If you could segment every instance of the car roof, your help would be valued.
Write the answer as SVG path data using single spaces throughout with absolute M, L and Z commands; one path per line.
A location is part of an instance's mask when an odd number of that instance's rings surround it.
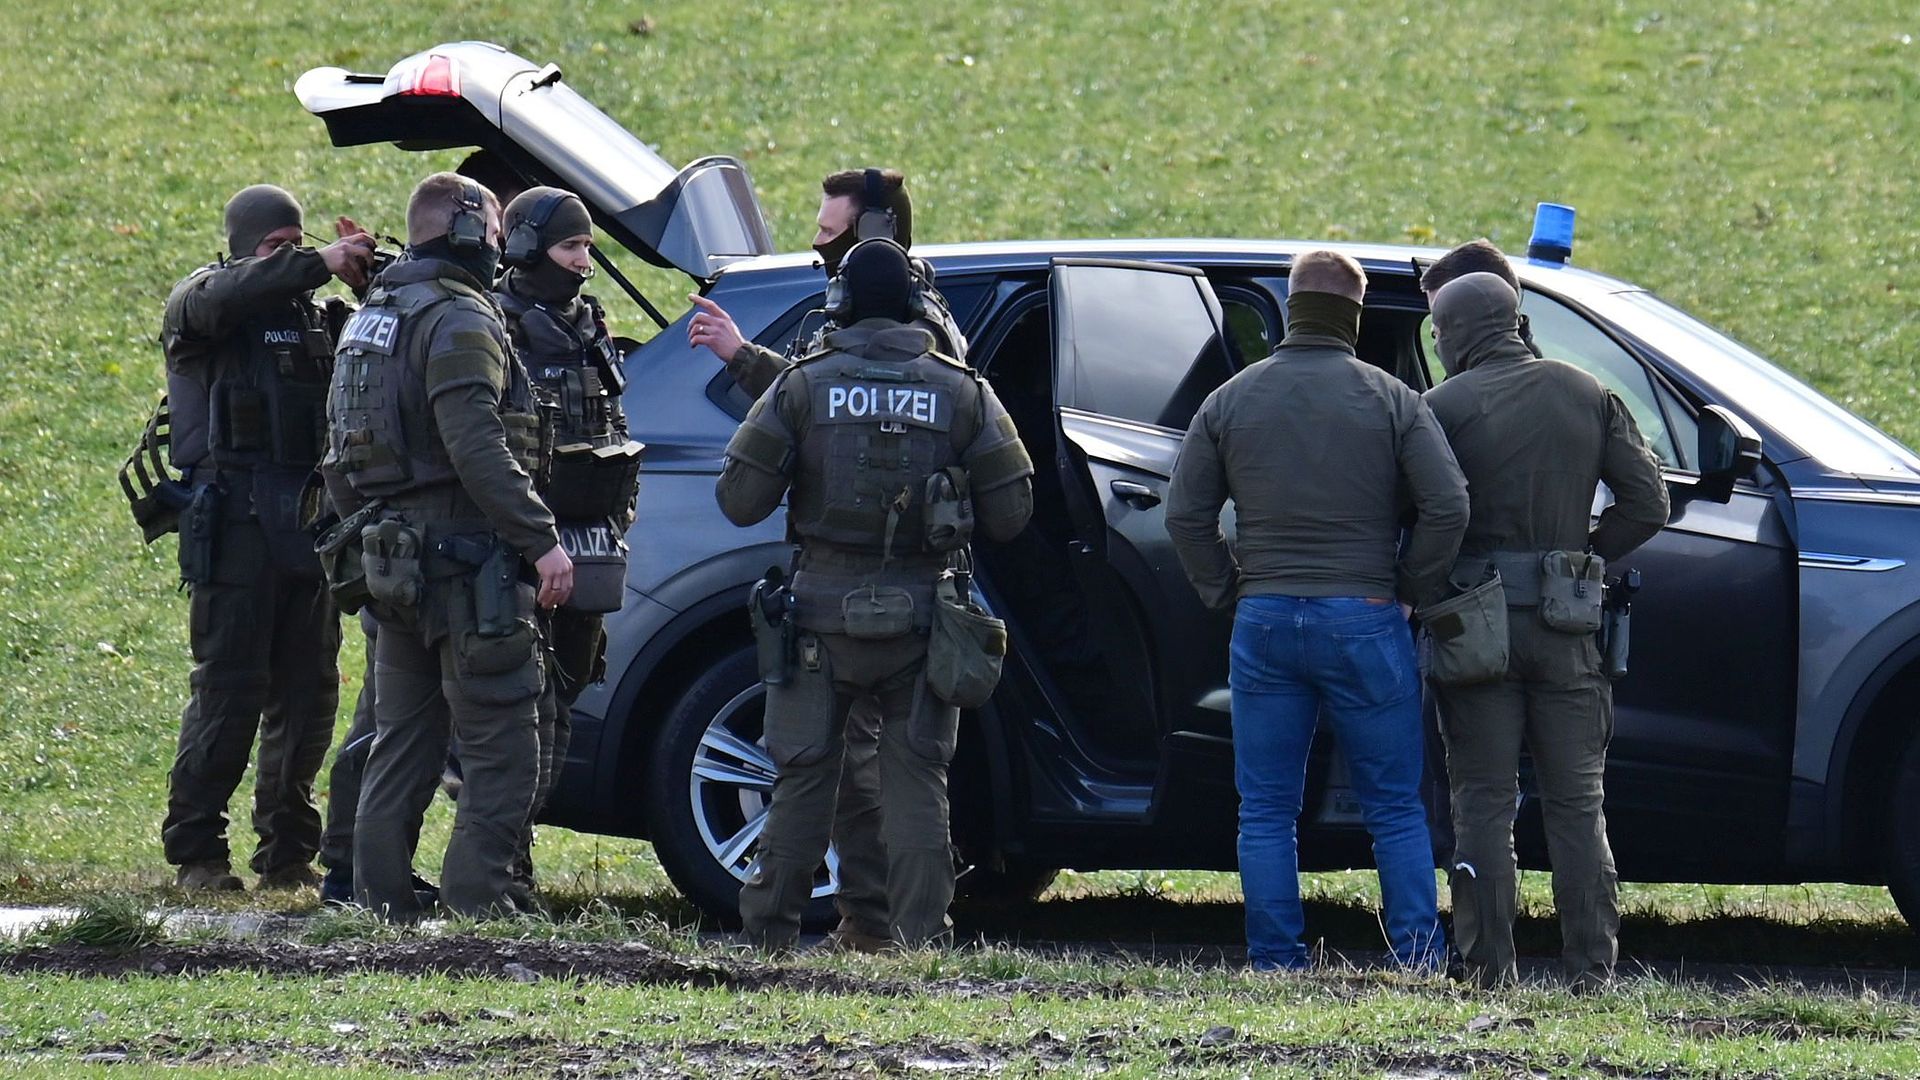
M 1246 263 L 1285 265 L 1298 255 L 1311 250 L 1332 250 L 1346 254 L 1365 266 L 1404 268 L 1411 261 L 1431 264 L 1449 249 L 1425 246 L 1281 239 L 1141 238 L 1137 239 L 1060 239 L 914 245 L 913 254 L 930 262 L 941 272 L 1042 270 L 1055 258 L 1122 258 L 1202 265 L 1230 265 Z M 1575 266 L 1507 256 L 1521 282 L 1572 298 L 1640 290 L 1631 284 Z M 722 270 L 720 277 L 817 267 L 818 257 L 812 251 L 755 257 L 732 262 Z

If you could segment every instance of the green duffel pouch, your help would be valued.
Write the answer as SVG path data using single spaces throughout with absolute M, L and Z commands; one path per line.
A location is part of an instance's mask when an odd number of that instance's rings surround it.
M 988 701 L 999 680 L 1008 646 L 1006 623 L 991 615 L 961 594 L 956 573 L 947 570 L 936 583 L 926 671 L 927 686 L 940 701 L 964 709 L 980 708 Z
M 887 640 L 900 637 L 913 631 L 914 606 L 912 596 L 904 588 L 867 586 L 845 594 L 841 603 L 846 635 L 857 640 Z
M 362 563 L 367 590 L 372 600 L 402 608 L 415 608 L 420 602 L 425 581 L 422 559 L 423 541 L 421 534 L 400 518 L 388 518 L 364 527 L 361 531 Z
M 1506 675 L 1509 659 L 1507 598 L 1499 572 L 1489 570 L 1484 581 L 1454 596 L 1421 609 L 1417 613 L 1429 643 L 1429 677 L 1439 686 L 1463 686 L 1499 680 Z
M 1552 629 L 1570 634 L 1586 634 L 1596 632 L 1601 626 L 1604 595 L 1605 561 L 1597 555 L 1567 551 L 1549 551 L 1541 557 L 1540 598 L 1540 614 L 1543 622 Z

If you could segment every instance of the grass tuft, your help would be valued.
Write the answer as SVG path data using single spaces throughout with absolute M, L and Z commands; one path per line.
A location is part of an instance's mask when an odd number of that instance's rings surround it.
M 163 916 L 152 910 L 140 898 L 126 894 L 106 894 L 84 900 L 73 915 L 44 921 L 21 940 L 23 945 L 67 945 L 100 948 L 118 952 L 129 952 L 164 941 L 167 937 Z

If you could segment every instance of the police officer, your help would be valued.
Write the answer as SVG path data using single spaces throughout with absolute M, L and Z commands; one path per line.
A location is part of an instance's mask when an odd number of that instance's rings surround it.
M 387 919 L 410 920 L 422 913 L 409 874 L 421 820 L 445 761 L 450 734 L 459 740 L 466 781 L 442 868 L 441 899 L 456 914 L 481 916 L 513 910 L 510 872 L 538 779 L 537 700 L 543 685 L 534 610 L 563 604 L 572 588 L 572 567 L 532 478 L 545 464 L 531 386 L 511 350 L 498 306 L 489 292 L 501 252 L 498 207 L 484 187 L 456 174 L 439 172 L 420 182 L 409 200 L 407 257 L 385 271 L 341 335 L 328 401 L 329 445 L 323 468 L 331 498 L 346 521 L 361 523 L 361 563 L 379 627 L 376 646 L 376 728 L 358 809 L 353 852 L 356 897 Z M 538 590 L 525 583 L 527 564 L 537 573 Z
M 1521 746 L 1530 753 L 1541 801 L 1563 940 L 1563 973 L 1574 987 L 1589 987 L 1609 977 L 1617 955 L 1617 880 L 1602 811 L 1605 748 L 1612 730 L 1611 696 L 1594 637 L 1541 603 L 1565 568 L 1586 566 L 1587 553 L 1616 562 L 1653 536 L 1666 522 L 1669 504 L 1659 468 L 1622 401 L 1591 375 L 1568 363 L 1535 358 L 1521 337 L 1518 293 L 1494 273 L 1468 273 L 1437 289 L 1432 307 L 1438 352 L 1448 378 L 1425 395 L 1468 481 L 1471 517 L 1451 579 L 1463 589 L 1499 570 L 1508 609 L 1508 666 L 1504 680 L 1439 688 L 1456 846 L 1452 876 L 1455 938 L 1471 976 L 1486 984 L 1514 978 L 1515 868 L 1512 839 Z M 1610 488 L 1615 500 L 1590 527 L 1590 510 L 1599 481 Z
M 853 701 L 871 695 L 882 713 L 879 753 L 890 938 L 916 946 L 945 934 L 954 881 L 945 782 L 957 735 L 958 711 L 934 698 L 924 678 L 935 580 L 957 555 L 957 545 L 938 542 L 928 495 L 940 492 L 938 473 L 956 467 L 966 474 L 974 518 L 991 539 L 1017 534 L 1031 516 L 1031 465 L 1011 421 L 989 386 L 968 368 L 934 351 L 932 334 L 909 324 L 919 287 L 902 247 L 878 238 L 853 247 L 829 291 L 829 314 L 840 327 L 823 336 L 824 349 L 783 370 L 730 441 L 717 495 L 723 513 L 742 527 L 766 518 L 791 488 L 789 528 L 801 543 L 792 584 L 796 638 L 793 654 L 769 678 L 765 740 L 779 770 L 760 850 L 740 895 L 745 938 L 761 948 L 785 948 L 794 940 L 815 872 L 827 847 L 843 753 L 843 730 Z
M 586 205 L 574 194 L 552 187 L 534 187 L 507 205 L 503 227 L 506 273 L 495 293 L 517 354 L 556 417 L 555 456 L 540 493 L 557 519 L 562 545 L 575 562 L 575 589 L 569 601 L 546 616 L 548 675 L 540 709 L 540 773 L 533 813 L 540 813 L 564 764 L 570 733 L 570 709 L 584 686 L 604 676 L 603 614 L 619 609 L 625 592 L 626 530 L 631 523 L 641 447 L 630 440 L 620 394 L 624 386 L 622 359 L 609 334 L 600 303 L 580 292 L 591 271 L 592 224 Z M 535 886 L 531 854 L 533 820 L 529 817 L 515 869 L 516 883 L 530 894 Z
M 885 859 L 879 833 L 878 710 L 874 701 L 862 700 L 853 705 L 846 731 L 846 755 L 833 838 L 840 854 L 839 887 L 834 901 L 843 918 L 831 936 L 833 944 L 856 951 L 873 951 L 888 945 L 885 903 Z M 878 237 L 894 240 L 904 249 L 911 249 L 913 206 L 901 172 L 893 169 L 868 168 L 839 171 L 824 177 L 813 246 L 829 279 L 836 275 L 843 259 L 858 241 Z M 799 353 L 819 351 L 822 335 L 835 327 L 829 320 L 806 342 L 797 335 L 784 354 L 744 339 L 734 321 L 716 302 L 696 294 L 689 297 L 699 310 L 689 322 L 689 343 L 707 348 L 724 361 L 731 376 L 751 396 L 757 398 Z M 932 333 L 937 351 L 965 363 L 967 343 L 934 285 L 934 271 L 928 263 L 914 258 L 912 265 L 923 299 L 913 324 Z
M 375 732 L 374 713 L 374 662 L 378 624 L 370 612 L 362 611 L 360 621 L 365 641 L 365 669 L 352 720 L 336 751 L 328 777 L 328 805 L 319 862 L 328 869 L 318 890 L 323 904 L 346 905 L 353 899 L 352 844 L 361 783 Z M 482 148 L 469 154 L 454 171 L 484 186 L 501 205 L 507 204 L 523 190 L 524 181 L 499 154 Z M 442 783 L 450 798 L 457 798 L 460 782 L 457 761 L 450 757 Z M 437 897 L 438 888 L 416 873 L 412 879 L 423 906 L 430 906 Z
M 260 733 L 252 822 L 260 840 L 251 861 L 262 888 L 293 888 L 317 881 L 309 865 L 319 844 L 320 822 L 311 791 L 332 730 L 338 695 L 338 618 L 303 526 L 301 491 L 320 454 L 325 388 L 332 356 L 331 326 L 311 294 L 335 276 L 355 289 L 363 285 L 373 254 L 372 240 L 344 217 L 337 221 L 340 240 L 317 250 L 300 246 L 304 212 L 292 195 L 270 184 L 241 189 L 225 206 L 228 258 L 197 270 L 175 286 L 168 300 L 162 334 L 172 421 L 170 456 L 195 494 L 181 521 L 180 573 L 191 594 L 192 691 L 182 719 L 163 832 L 165 855 L 185 889 L 236 890 L 243 885 L 230 869 L 226 809 Z

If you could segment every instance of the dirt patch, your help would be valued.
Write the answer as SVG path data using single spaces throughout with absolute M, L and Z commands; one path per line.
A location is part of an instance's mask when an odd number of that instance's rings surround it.
M 538 978 L 581 978 L 623 985 L 660 985 L 748 990 L 778 988 L 829 993 L 904 994 L 908 986 L 883 980 L 853 980 L 833 973 L 786 968 L 743 960 L 693 958 L 675 955 L 640 943 L 525 942 L 467 937 L 447 937 L 400 942 L 343 942 L 313 947 L 288 943 L 218 942 L 152 945 L 125 952 L 73 945 L 38 946 L 0 955 L 0 973 L 35 973 L 98 977 L 193 975 L 225 971 L 246 971 L 275 976 L 326 976 L 365 972 L 415 976 L 435 974 L 526 981 Z
M 231 941 L 152 945 L 126 952 L 69 944 L 33 947 L 0 954 L 0 974 L 51 974 L 90 977 L 173 976 L 238 971 L 285 977 L 375 973 L 408 976 L 436 975 L 527 982 L 543 979 L 586 979 L 616 985 L 648 985 L 739 990 L 783 989 L 795 992 L 896 997 L 928 993 L 959 997 L 1006 997 L 1020 992 L 1078 999 L 1118 997 L 1150 992 L 1101 983 L 1048 984 L 1031 978 L 954 977 L 927 981 L 860 977 L 740 957 L 692 957 L 670 953 L 639 942 L 605 943 L 531 942 L 456 936 L 397 942 L 340 942 L 324 945 Z

